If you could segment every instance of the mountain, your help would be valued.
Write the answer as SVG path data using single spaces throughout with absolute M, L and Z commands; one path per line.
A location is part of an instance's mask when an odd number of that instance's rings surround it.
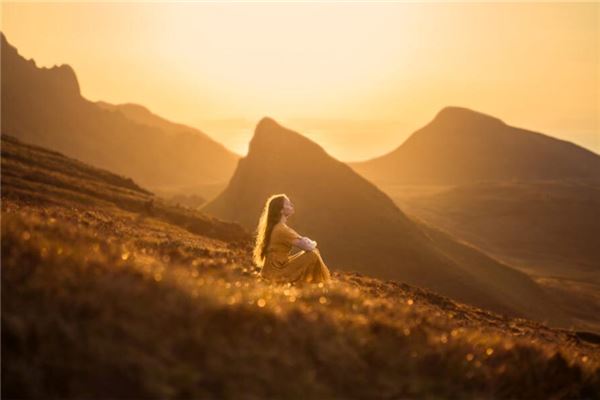
M 70 66 L 64 65 L 47 68 L 38 68 L 34 61 L 23 58 L 2 33 L 1 108 L 2 117 L 1 126 L 2 134 L 9 134 L 25 141 L 59 151 L 96 166 L 105 168 L 131 177 L 144 186 L 156 190 L 171 190 L 202 185 L 219 185 L 230 178 L 239 157 L 198 130 L 160 118 L 141 106 L 129 104 L 115 106 L 102 102 L 94 103 L 82 97 L 75 72 Z
M 600 156 L 590 151 L 569 142 L 553 138 L 540 133 L 510 126 L 497 118 L 462 107 L 444 107 L 427 125 L 413 133 L 406 141 L 393 151 L 385 155 L 367 161 L 348 164 L 355 170 L 368 179 L 380 185 L 397 184 L 408 184 L 449 185 L 483 181 L 514 180 L 537 180 L 575 178 L 600 180 Z
M 553 303 L 539 287 L 524 274 L 499 263 L 473 248 L 457 242 L 446 234 L 422 223 L 412 221 L 384 193 L 345 164 L 334 159 L 319 146 L 296 132 L 286 129 L 270 118 L 263 118 L 258 124 L 250 144 L 248 155 L 241 160 L 227 188 L 218 196 L 201 209 L 222 219 L 238 222 L 248 229 L 254 230 L 264 202 L 270 194 L 283 192 L 289 195 L 297 210 L 289 223 L 299 232 L 317 240 L 325 260 L 333 270 L 355 271 L 384 279 L 393 279 L 428 288 L 461 301 L 514 315 L 526 315 L 532 318 L 553 320 L 558 323 L 565 322 L 559 310 L 549 305 Z
M 203 136 L 205 140 L 212 141 L 206 134 L 199 130 L 182 124 L 172 122 L 161 117 L 155 114 L 145 107 L 144 106 L 132 103 L 128 103 L 115 105 L 104 101 L 97 101 L 95 104 L 104 109 L 112 111 L 118 111 L 132 121 L 136 123 L 153 127 L 159 128 L 166 133 L 178 134 L 185 133 L 192 133 L 196 135 Z
M 200 212 L 167 206 L 157 199 L 149 206 L 152 195 L 129 178 L 91 166 L 58 153 L 2 135 L 1 148 L 1 188 L 2 398 L 119 399 L 185 398 L 190 399 L 233 399 L 312 398 L 316 399 L 433 398 L 558 398 L 597 399 L 600 392 L 600 336 L 592 333 L 551 328 L 529 320 L 508 318 L 398 282 L 380 280 L 360 274 L 333 271 L 334 282 L 324 285 L 272 285 L 259 279 L 251 260 L 251 237 L 241 226 L 210 218 Z

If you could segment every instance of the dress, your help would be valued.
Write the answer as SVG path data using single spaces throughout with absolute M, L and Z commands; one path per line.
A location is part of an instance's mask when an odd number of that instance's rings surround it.
M 313 283 L 326 282 L 331 279 L 330 271 L 324 262 L 317 247 L 311 251 L 301 251 L 294 254 L 291 254 L 293 240 L 301 237 L 297 232 L 283 223 L 279 222 L 273 228 L 269 245 L 266 252 L 264 265 L 261 271 L 261 277 L 278 282 L 309 282 Z

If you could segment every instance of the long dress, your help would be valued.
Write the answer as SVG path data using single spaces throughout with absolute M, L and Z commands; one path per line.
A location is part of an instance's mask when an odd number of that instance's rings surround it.
M 260 274 L 263 278 L 277 282 L 307 282 L 311 283 L 328 282 L 331 278 L 330 271 L 324 262 L 318 249 L 316 248 L 311 251 L 301 251 L 291 255 L 291 252 L 294 240 L 301 237 L 297 232 L 280 221 L 273 228 L 269 245 L 266 252 L 265 261 Z

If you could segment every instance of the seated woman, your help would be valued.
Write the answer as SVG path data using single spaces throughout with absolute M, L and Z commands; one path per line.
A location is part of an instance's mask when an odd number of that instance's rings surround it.
M 293 205 L 285 194 L 272 195 L 267 201 L 258 223 L 256 241 L 253 254 L 256 265 L 262 267 L 261 274 L 263 278 L 277 282 L 307 282 L 311 283 L 328 282 L 331 278 L 330 271 L 322 259 L 319 251 L 316 247 L 317 243 L 309 238 L 300 236 L 295 230 L 286 225 L 287 218 L 294 213 Z M 299 248 L 303 250 L 295 254 L 291 254 L 292 246 Z

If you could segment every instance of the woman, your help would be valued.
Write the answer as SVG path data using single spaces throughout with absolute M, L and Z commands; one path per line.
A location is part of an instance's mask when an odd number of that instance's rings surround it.
M 286 224 L 288 217 L 294 213 L 294 206 L 285 194 L 278 194 L 270 197 L 266 203 L 258 223 L 256 241 L 253 254 L 256 265 L 262 267 L 261 277 L 278 282 L 309 282 L 313 283 L 328 282 L 331 278 L 329 270 L 322 259 L 319 251 L 316 247 L 317 243 L 306 237 L 301 236 Z M 291 255 L 292 246 L 305 250 Z

